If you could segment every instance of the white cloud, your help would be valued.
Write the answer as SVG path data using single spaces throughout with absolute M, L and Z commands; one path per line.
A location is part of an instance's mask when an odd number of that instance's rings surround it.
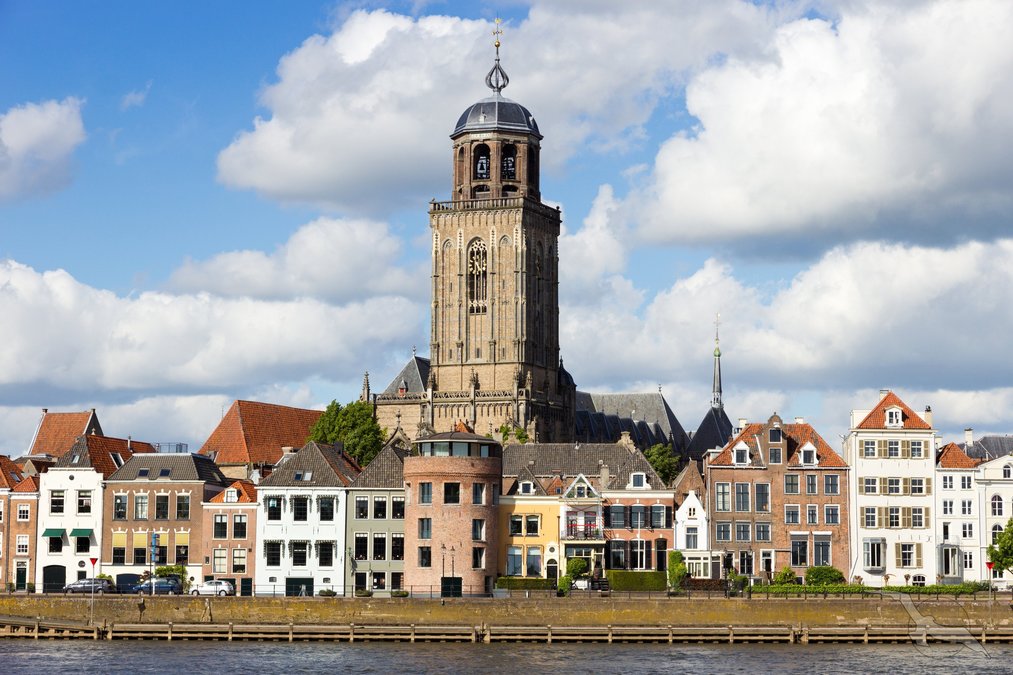
M 81 115 L 82 100 L 69 97 L 61 101 L 52 100 L 41 103 L 28 103 L 12 108 L 0 115 L 0 202 L 45 194 L 63 188 L 71 180 L 71 160 L 74 149 L 84 141 L 86 136 Z
M 145 103 L 147 97 L 151 90 L 153 82 L 152 80 L 148 80 L 144 88 L 140 90 L 131 91 L 124 95 L 121 101 L 120 110 L 126 110 L 135 107 L 142 107 Z
M 959 240 L 967 236 L 1001 236 L 1013 211 L 1013 161 L 1005 150 L 1013 140 L 1013 50 L 1009 50 L 1006 27 L 1013 23 L 1013 3 L 941 0 L 919 4 L 845 3 L 839 21 L 799 20 L 780 26 L 764 55 L 737 55 L 694 76 L 687 88 L 687 108 L 700 122 L 694 133 L 675 134 L 659 150 L 648 186 L 631 193 L 628 205 L 643 223 L 641 236 L 654 241 L 685 242 L 726 241 L 739 246 L 762 237 L 796 249 L 812 240 L 876 237 L 926 242 Z
M 272 254 L 251 250 L 222 253 L 204 261 L 186 261 L 172 276 L 172 287 L 184 291 L 205 291 L 226 296 L 245 296 L 270 299 L 313 297 L 335 302 L 345 302 L 384 295 L 399 295 L 428 300 L 426 272 L 421 266 L 410 270 L 400 266 L 401 240 L 390 233 L 386 223 L 366 220 L 320 218 L 303 226 L 282 246 Z

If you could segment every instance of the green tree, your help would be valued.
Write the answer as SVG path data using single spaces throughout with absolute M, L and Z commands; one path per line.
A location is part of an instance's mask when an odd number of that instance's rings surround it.
M 794 584 L 798 581 L 795 573 L 792 569 L 785 567 L 774 576 L 773 583 L 776 585 Z
M 678 466 L 678 455 L 674 454 L 671 444 L 656 444 L 645 451 L 644 456 L 667 487 L 677 474 Z
M 688 570 L 681 552 L 677 550 L 670 550 L 668 556 L 668 580 L 670 588 L 677 589 L 681 589 L 688 575 Z
M 588 570 L 588 563 L 586 559 L 582 558 L 571 558 L 567 560 L 567 575 L 572 579 L 577 579 L 586 575 Z
M 841 584 L 845 583 L 845 578 L 843 573 L 839 570 L 831 566 L 813 566 L 806 569 L 805 580 L 806 585 L 818 585 Z
M 341 442 L 344 446 L 344 450 L 362 466 L 367 465 L 382 449 L 383 433 L 373 415 L 372 408 L 368 402 L 356 401 L 343 406 L 336 401 L 332 401 L 311 430 L 308 441 L 313 441 L 331 444 Z
M 1000 570 L 1013 572 L 1013 517 L 1011 517 L 1007 523 L 1005 529 L 995 537 L 995 543 L 987 547 L 987 552 L 988 560 L 994 564 L 994 567 Z

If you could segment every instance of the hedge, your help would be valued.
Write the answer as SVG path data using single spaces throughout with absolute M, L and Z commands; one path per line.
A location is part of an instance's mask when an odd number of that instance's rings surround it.
M 611 590 L 622 591 L 665 591 L 667 587 L 666 572 L 614 570 L 607 570 L 606 574 Z
M 816 585 L 812 584 L 801 586 L 794 584 L 759 586 L 754 586 L 751 591 L 756 594 L 786 595 L 819 594 L 877 594 L 881 592 L 890 593 L 899 593 L 915 595 L 951 595 L 955 596 L 972 594 L 989 590 L 987 583 L 971 582 L 953 585 L 905 586 L 887 586 L 880 589 L 856 584 L 834 584 Z
M 552 579 L 532 577 L 500 576 L 496 582 L 496 587 L 501 589 L 522 590 L 552 590 L 554 587 Z

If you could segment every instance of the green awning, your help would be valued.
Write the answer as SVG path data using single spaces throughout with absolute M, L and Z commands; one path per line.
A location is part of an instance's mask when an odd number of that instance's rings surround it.
M 44 531 L 42 536 L 45 538 L 49 538 L 53 537 L 58 538 L 62 538 L 65 532 L 65 529 L 49 528 Z
M 91 529 L 79 528 L 81 529 L 73 529 L 70 534 L 71 537 L 90 537 L 94 531 Z

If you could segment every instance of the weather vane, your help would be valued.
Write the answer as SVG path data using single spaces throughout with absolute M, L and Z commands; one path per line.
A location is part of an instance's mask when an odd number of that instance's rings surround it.
M 497 59 L 498 57 L 498 50 L 501 45 L 499 37 L 503 32 L 500 27 L 502 21 L 498 16 L 495 20 L 495 29 L 492 33 L 495 39 L 494 45 L 497 51 Z
M 716 315 L 714 325 L 715 323 L 715 341 L 717 345 L 719 342 L 719 337 L 720 315 L 719 311 Z

